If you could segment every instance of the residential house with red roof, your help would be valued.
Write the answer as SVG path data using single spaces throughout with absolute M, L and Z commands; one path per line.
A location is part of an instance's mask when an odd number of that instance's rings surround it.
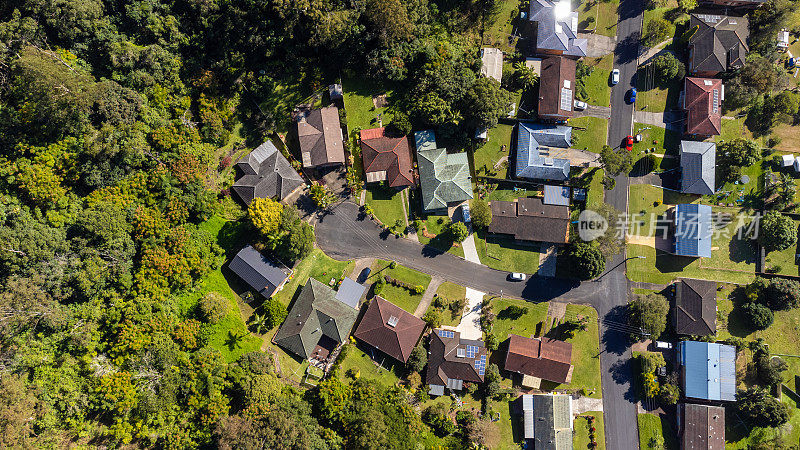
M 528 338 L 511 333 L 509 337 L 509 343 L 504 365 L 505 370 L 521 374 L 525 377 L 532 377 L 536 379 L 549 381 L 557 383 L 570 383 L 574 366 L 571 365 L 572 344 L 562 341 L 549 338 Z
M 721 134 L 722 104 L 724 97 L 724 87 L 721 79 L 686 77 L 684 88 L 683 108 L 686 112 L 686 134 L 705 138 Z
M 361 130 L 360 135 L 361 154 L 367 183 L 378 182 L 385 182 L 391 187 L 416 186 L 411 151 L 408 140 L 405 136 L 395 137 L 388 134 L 385 127 Z
M 426 326 L 425 322 L 377 295 L 370 303 L 353 336 L 363 342 L 398 361 L 405 363 L 419 340 Z

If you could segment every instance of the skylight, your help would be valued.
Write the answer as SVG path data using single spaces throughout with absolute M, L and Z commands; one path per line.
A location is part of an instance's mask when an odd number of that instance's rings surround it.
M 392 316 L 388 319 L 387 324 L 387 325 L 391 327 L 395 327 L 398 323 L 399 322 L 399 318 L 395 316 Z

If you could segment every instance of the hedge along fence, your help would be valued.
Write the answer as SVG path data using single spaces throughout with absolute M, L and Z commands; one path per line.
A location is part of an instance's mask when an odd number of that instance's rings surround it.
M 425 287 L 421 285 L 412 285 L 408 283 L 395 279 L 388 275 L 384 275 L 384 280 L 388 283 L 394 286 L 404 288 L 408 290 L 413 294 L 421 294 L 425 292 Z

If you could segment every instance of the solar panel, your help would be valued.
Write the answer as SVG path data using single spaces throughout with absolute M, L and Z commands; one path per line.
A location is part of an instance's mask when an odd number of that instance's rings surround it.
M 561 89 L 560 105 L 560 109 L 566 111 L 571 111 L 572 109 L 573 98 L 573 94 L 571 89 L 565 87 Z
M 714 88 L 713 93 L 713 113 L 717 113 L 719 108 L 719 90 Z
M 486 364 L 486 355 L 481 355 L 480 359 L 476 359 L 474 362 L 474 366 L 476 370 L 478 370 L 479 375 L 483 376 L 485 374 Z
M 479 347 L 470 345 L 466 345 L 466 356 L 469 358 L 474 358 L 479 351 Z
M 438 330 L 438 333 L 440 337 L 448 338 L 452 338 L 454 337 L 454 333 L 453 331 L 445 330 Z

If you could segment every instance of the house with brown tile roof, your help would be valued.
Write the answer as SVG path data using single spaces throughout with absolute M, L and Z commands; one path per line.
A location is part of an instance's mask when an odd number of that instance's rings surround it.
M 721 134 L 722 102 L 724 98 L 724 87 L 720 79 L 686 77 L 684 87 L 683 108 L 686 112 L 686 134 L 702 137 L 708 137 Z
M 508 348 L 504 364 L 504 370 L 557 383 L 570 383 L 573 369 L 571 364 L 572 344 L 549 338 L 528 338 L 518 335 L 510 334 Z
M 690 19 L 689 29 L 696 29 L 689 41 L 688 69 L 690 73 L 704 77 L 713 77 L 725 72 L 743 67 L 748 49 L 747 40 L 749 33 L 747 17 L 738 17 L 699 12 L 691 14 Z
M 405 136 L 397 137 L 388 135 L 385 127 L 360 131 L 360 141 L 362 160 L 367 183 L 385 181 L 391 187 L 415 186 L 411 151 L 408 140 Z
M 683 403 L 678 406 L 678 420 L 681 449 L 690 450 L 725 450 L 725 411 L 723 407 Z
M 376 296 L 370 303 L 353 336 L 357 339 L 401 362 L 406 363 L 411 352 L 419 340 L 426 326 L 425 322 L 381 297 Z
M 677 334 L 703 336 L 716 334 L 716 315 L 717 311 L 716 304 L 716 282 L 704 280 L 683 278 L 677 281 L 675 285 L 675 306 L 673 314 L 673 323 Z
M 443 395 L 446 388 L 452 391 L 461 391 L 464 382 L 478 383 L 483 382 L 487 361 L 487 353 L 483 341 L 463 339 L 459 332 L 445 329 L 436 329 L 430 336 L 428 363 L 426 373 L 426 382 L 430 387 L 430 394 L 435 395 Z
M 513 201 L 492 201 L 490 205 L 492 212 L 492 221 L 488 229 L 490 233 L 510 235 L 516 240 L 527 241 L 534 241 L 558 243 L 567 243 L 569 236 L 570 213 L 569 207 L 560 205 L 545 205 L 540 197 L 534 198 L 520 198 Z
M 345 163 L 345 159 L 342 133 L 339 119 L 338 108 L 333 106 L 312 110 L 297 123 L 297 129 L 303 167 L 309 168 L 333 166 Z
M 541 71 L 539 87 L 538 108 L 538 116 L 543 119 L 548 120 L 563 121 L 573 116 L 573 104 L 576 81 L 576 60 L 570 58 L 557 56 L 543 58 L 541 65 Z

